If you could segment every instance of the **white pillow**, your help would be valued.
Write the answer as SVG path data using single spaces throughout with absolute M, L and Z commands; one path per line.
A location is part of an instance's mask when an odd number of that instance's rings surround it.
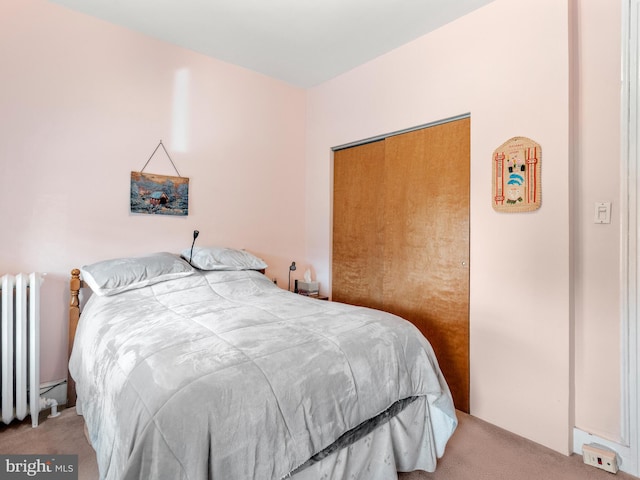
M 181 254 L 183 258 L 190 262 L 193 267 L 203 270 L 259 270 L 266 269 L 267 265 L 263 260 L 244 250 L 239 250 L 231 248 L 217 247 L 194 247 L 192 253 L 190 248 L 183 250 Z
M 107 296 L 177 278 L 192 275 L 195 271 L 189 264 L 176 255 L 168 252 L 161 252 L 139 257 L 112 259 L 95 263 L 81 268 L 82 277 L 95 294 L 102 296 Z

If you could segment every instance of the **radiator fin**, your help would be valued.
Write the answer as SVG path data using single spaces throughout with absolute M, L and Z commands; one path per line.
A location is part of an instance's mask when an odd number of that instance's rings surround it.
M 38 425 L 38 414 L 50 400 L 40 398 L 40 286 L 43 280 L 43 275 L 38 273 L 20 273 L 14 276 L 9 274 L 1 276 L 0 342 L 1 380 L 0 385 L 2 422 L 7 424 L 16 419 L 21 421 L 30 414 L 33 428 Z

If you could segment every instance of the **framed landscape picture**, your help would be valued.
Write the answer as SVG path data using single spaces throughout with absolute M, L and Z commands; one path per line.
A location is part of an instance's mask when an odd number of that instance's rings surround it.
M 131 171 L 131 188 L 130 199 L 131 213 L 138 214 L 150 214 L 188 216 L 189 178 L 138 172 Z

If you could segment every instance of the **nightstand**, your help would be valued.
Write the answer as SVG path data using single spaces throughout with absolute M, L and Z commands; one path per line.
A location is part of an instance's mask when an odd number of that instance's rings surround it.
M 329 297 L 318 294 L 313 294 L 309 295 L 305 294 L 301 294 L 301 295 L 306 296 L 310 298 L 314 298 L 315 299 L 328 301 L 329 299 Z

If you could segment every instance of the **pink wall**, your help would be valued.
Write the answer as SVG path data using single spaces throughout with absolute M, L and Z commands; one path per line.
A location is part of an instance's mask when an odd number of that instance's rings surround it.
M 498 0 L 436 31 L 309 91 L 307 161 L 307 252 L 312 263 L 326 266 L 319 274 L 323 282 L 330 280 L 331 168 L 331 147 L 461 114 L 471 112 L 471 259 L 470 263 L 471 413 L 562 452 L 569 453 L 572 422 L 571 369 L 570 213 L 569 180 L 571 146 L 569 139 L 569 56 L 568 2 L 555 0 Z M 492 150 L 513 136 L 527 136 L 542 144 L 542 209 L 527 214 L 499 214 L 490 207 Z
M 244 248 L 262 256 L 270 266 L 267 273 L 285 287 L 289 263 L 295 259 L 304 271 L 304 126 L 305 92 L 264 76 L 172 46 L 52 4 L 44 0 L 6 0 L 0 3 L 0 200 L 3 205 L 0 242 L 0 272 L 39 271 L 48 273 L 43 288 L 42 349 L 42 381 L 66 378 L 68 275 L 71 268 L 107 258 L 161 251 L 177 252 L 190 245 L 193 229 L 199 229 L 198 245 L 212 244 Z M 129 213 L 129 172 L 141 170 L 161 138 L 181 175 L 190 177 L 190 212 L 187 217 L 133 216 Z M 167 157 L 159 151 L 144 171 L 175 175 Z
M 577 28 L 575 38 L 577 84 L 575 89 L 576 101 L 575 121 L 577 126 L 576 150 L 578 160 L 574 169 L 576 201 L 574 221 L 576 262 L 575 277 L 576 299 L 575 346 L 575 425 L 583 430 L 621 443 L 620 396 L 621 382 L 620 365 L 621 345 L 620 232 L 621 206 L 619 161 L 621 154 L 620 126 L 621 112 L 620 104 L 621 40 L 621 2 L 602 0 L 582 0 L 576 3 L 575 14 Z M 612 224 L 593 224 L 595 202 L 612 202 Z
M 48 271 L 44 287 L 42 380 L 55 380 L 66 376 L 66 311 L 68 270 L 104 258 L 163 250 L 176 251 L 190 245 L 192 229 L 200 229 L 199 244 L 221 244 L 248 249 L 263 256 L 270 265 L 268 274 L 285 286 L 290 261 L 314 268 L 326 294 L 330 290 L 331 146 L 470 112 L 472 129 L 471 286 L 471 413 L 562 452 L 569 452 L 570 430 L 574 425 L 615 440 L 620 437 L 620 376 L 617 194 L 619 170 L 619 4 L 606 0 L 497 0 L 476 12 L 307 92 L 248 71 L 172 46 L 40 0 L 6 0 L 0 4 L 0 200 L 3 204 L 0 243 L 0 272 Z M 490 208 L 491 151 L 516 134 L 532 137 L 543 146 L 543 202 L 541 210 L 526 214 L 498 214 Z M 190 215 L 185 218 L 131 216 L 128 211 L 129 173 L 142 167 L 161 138 L 181 173 L 191 179 Z M 614 201 L 614 224 L 602 228 L 591 223 L 593 201 Z M 173 174 L 169 161 L 158 153 L 146 171 Z M 512 255 L 505 245 L 516 245 L 524 254 Z

